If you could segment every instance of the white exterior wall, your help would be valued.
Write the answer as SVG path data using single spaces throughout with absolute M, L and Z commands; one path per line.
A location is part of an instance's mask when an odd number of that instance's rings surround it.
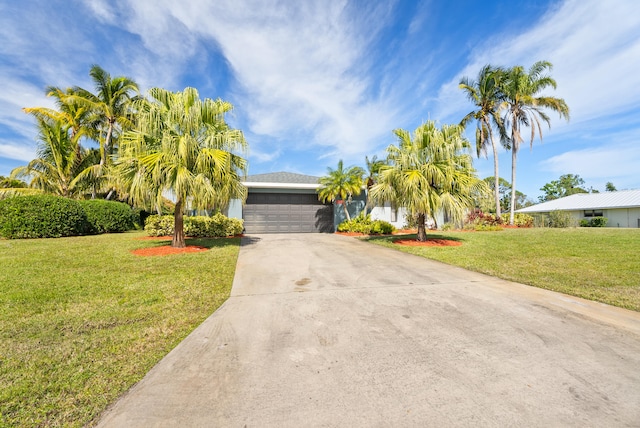
M 640 227 L 639 223 L 640 219 L 640 208 L 629 208 L 625 209 L 616 209 L 604 210 L 604 217 L 607 217 L 608 219 L 607 227 L 639 228 Z
M 390 223 L 398 229 L 402 229 L 406 225 L 405 221 L 406 209 L 404 208 L 399 208 L 395 209 L 395 219 L 393 219 L 394 209 L 391 204 L 387 202 L 382 206 L 375 206 L 371 211 L 370 215 L 372 220 L 382 220 Z

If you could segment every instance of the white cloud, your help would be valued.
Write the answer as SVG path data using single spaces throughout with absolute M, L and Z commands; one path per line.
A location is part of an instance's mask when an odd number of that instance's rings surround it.
M 551 74 L 558 83 L 558 91 L 548 93 L 565 99 L 571 110 L 571 123 L 575 124 L 629 109 L 640 105 L 640 74 L 638 70 L 640 54 L 640 35 L 638 23 L 640 12 L 640 3 L 634 0 L 626 0 L 610 3 L 597 0 L 568 0 L 548 12 L 534 28 L 519 35 L 501 34 L 475 49 L 478 53 L 462 71 L 441 88 L 439 96 L 442 105 L 441 116 L 457 116 L 471 108 L 456 85 L 462 76 L 475 77 L 482 66 L 488 63 L 505 66 L 522 65 L 527 67 L 539 60 L 549 60 L 554 66 Z M 571 126 L 556 119 L 553 127 Z
M 22 145 L 17 145 L 14 143 L 6 143 L 0 142 L 0 158 L 5 158 L 23 161 L 28 162 L 34 159 L 36 156 L 35 148 L 30 146 Z
M 558 176 L 569 172 L 580 175 L 589 184 L 593 183 L 597 184 L 612 181 L 628 186 L 636 187 L 640 186 L 637 176 L 640 163 L 640 147 L 634 142 L 623 142 L 614 144 L 602 145 L 601 147 L 567 151 L 541 162 L 541 169 L 555 173 Z
M 306 142 L 289 138 L 290 146 L 321 145 L 339 152 L 367 152 L 375 141 L 386 135 L 392 127 L 394 110 L 387 101 L 368 95 L 371 83 L 363 73 L 367 66 L 367 51 L 387 12 L 388 5 L 372 6 L 370 10 L 353 10 L 346 1 L 302 2 L 245 0 L 241 1 L 193 1 L 185 5 L 170 1 L 129 1 L 127 6 L 133 10 L 127 19 L 126 29 L 140 35 L 149 49 L 161 50 L 178 58 L 194 55 L 194 45 L 213 45 L 222 52 L 234 74 L 236 82 L 237 108 L 249 116 L 249 132 L 282 140 L 308 131 Z M 180 46 L 180 52 L 176 52 L 172 46 Z

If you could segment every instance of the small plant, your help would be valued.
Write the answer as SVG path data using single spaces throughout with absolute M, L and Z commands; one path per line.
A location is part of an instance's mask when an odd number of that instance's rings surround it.
M 526 228 L 533 227 L 535 223 L 535 220 L 533 216 L 523 213 L 514 213 L 514 225 L 518 227 Z M 502 215 L 502 221 L 505 225 L 509 223 L 509 215 L 510 214 L 506 213 Z
M 465 224 L 463 228 L 466 230 L 489 231 L 494 230 L 501 230 L 502 218 L 497 217 L 494 215 L 489 213 L 485 213 L 480 210 L 476 210 L 468 214 Z
M 387 222 L 382 220 L 378 220 L 372 221 L 369 214 L 366 216 L 360 215 L 359 216 L 349 221 L 345 221 L 339 224 L 337 228 L 338 232 L 353 232 L 367 234 L 390 234 L 396 230 L 394 226 Z
M 590 219 L 589 220 L 585 219 L 580 220 L 580 226 L 583 227 L 606 227 L 606 226 L 608 222 L 608 218 L 600 216 L 596 217 L 594 217 Z
M 443 231 L 447 231 L 454 230 L 455 229 L 455 225 L 452 223 L 448 222 L 444 224 L 443 223 L 442 229 Z
M 218 213 L 210 217 L 202 216 L 184 217 L 184 231 L 186 236 L 193 237 L 223 237 L 239 235 L 243 232 L 243 221 L 239 219 L 229 218 L 220 213 Z M 145 226 L 145 231 L 151 236 L 171 236 L 174 232 L 174 217 L 169 215 L 164 216 L 152 215 L 147 218 Z

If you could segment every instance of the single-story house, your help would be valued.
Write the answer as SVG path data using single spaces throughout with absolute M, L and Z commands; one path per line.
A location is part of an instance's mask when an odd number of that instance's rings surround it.
M 594 217 L 604 217 L 608 218 L 607 227 L 640 228 L 640 190 L 626 190 L 621 191 L 598 193 L 581 193 L 545 202 L 521 209 L 515 212 L 531 214 L 538 213 L 544 214 L 554 211 L 566 211 L 577 221 Z
M 313 232 L 333 233 L 345 217 L 342 204 L 346 204 L 351 217 L 357 216 L 365 207 L 365 192 L 346 201 L 337 201 L 333 204 L 318 201 L 319 177 L 285 172 L 249 175 L 243 183 L 249 189 L 245 205 L 239 200 L 232 200 L 226 213 L 229 217 L 243 219 L 246 233 L 290 233 Z M 379 219 L 387 221 L 400 229 L 404 224 L 404 209 L 394 209 L 389 203 L 384 206 L 373 207 L 371 211 L 372 219 Z

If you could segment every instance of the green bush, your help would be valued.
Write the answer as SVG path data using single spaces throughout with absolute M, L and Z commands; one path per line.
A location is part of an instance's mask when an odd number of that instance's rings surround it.
M 91 232 L 96 234 L 125 232 L 126 231 L 135 229 L 136 215 L 129 205 L 120 202 L 95 199 L 89 200 L 79 201 L 86 213 L 87 219 L 91 226 Z
M 518 227 L 528 228 L 534 226 L 534 217 L 530 215 L 522 213 L 514 213 L 514 225 Z M 505 213 L 501 215 L 503 224 L 509 224 L 510 213 Z
M 591 227 L 606 227 L 606 226 L 608 222 L 608 218 L 600 216 L 596 217 L 591 218 L 590 223 L 591 223 Z
M 594 217 L 590 219 L 589 220 L 585 219 L 580 220 L 580 226 L 583 227 L 606 227 L 606 226 L 608 222 L 608 218 L 599 216 L 598 217 Z
M 243 230 L 243 221 L 239 219 L 229 218 L 220 213 L 218 213 L 210 217 L 202 216 L 184 217 L 184 231 L 186 236 L 195 237 L 220 237 L 233 236 L 241 234 Z M 174 217 L 167 215 L 164 216 L 152 215 L 147 217 L 144 229 L 151 236 L 168 236 L 174 234 Z
M 33 195 L 29 196 L 21 196 L 0 200 L 0 236 L 11 239 L 20 238 L 48 238 L 83 235 L 91 231 L 85 211 L 78 201 L 51 195 Z
M 573 227 L 576 225 L 576 221 L 573 218 L 569 212 L 556 210 L 549 213 L 548 219 L 548 223 L 549 227 L 558 228 L 564 228 Z
M 467 229 L 474 229 L 477 227 L 487 227 L 498 226 L 503 223 L 502 218 L 498 218 L 495 214 L 485 213 L 479 210 L 468 213 L 466 220 L 465 225 L 472 225 L 469 227 L 464 227 Z
M 387 222 L 382 220 L 371 220 L 370 214 L 366 216 L 360 215 L 348 221 L 345 221 L 339 224 L 337 230 L 340 232 L 353 232 L 367 234 L 390 234 L 396 230 L 394 226 Z

